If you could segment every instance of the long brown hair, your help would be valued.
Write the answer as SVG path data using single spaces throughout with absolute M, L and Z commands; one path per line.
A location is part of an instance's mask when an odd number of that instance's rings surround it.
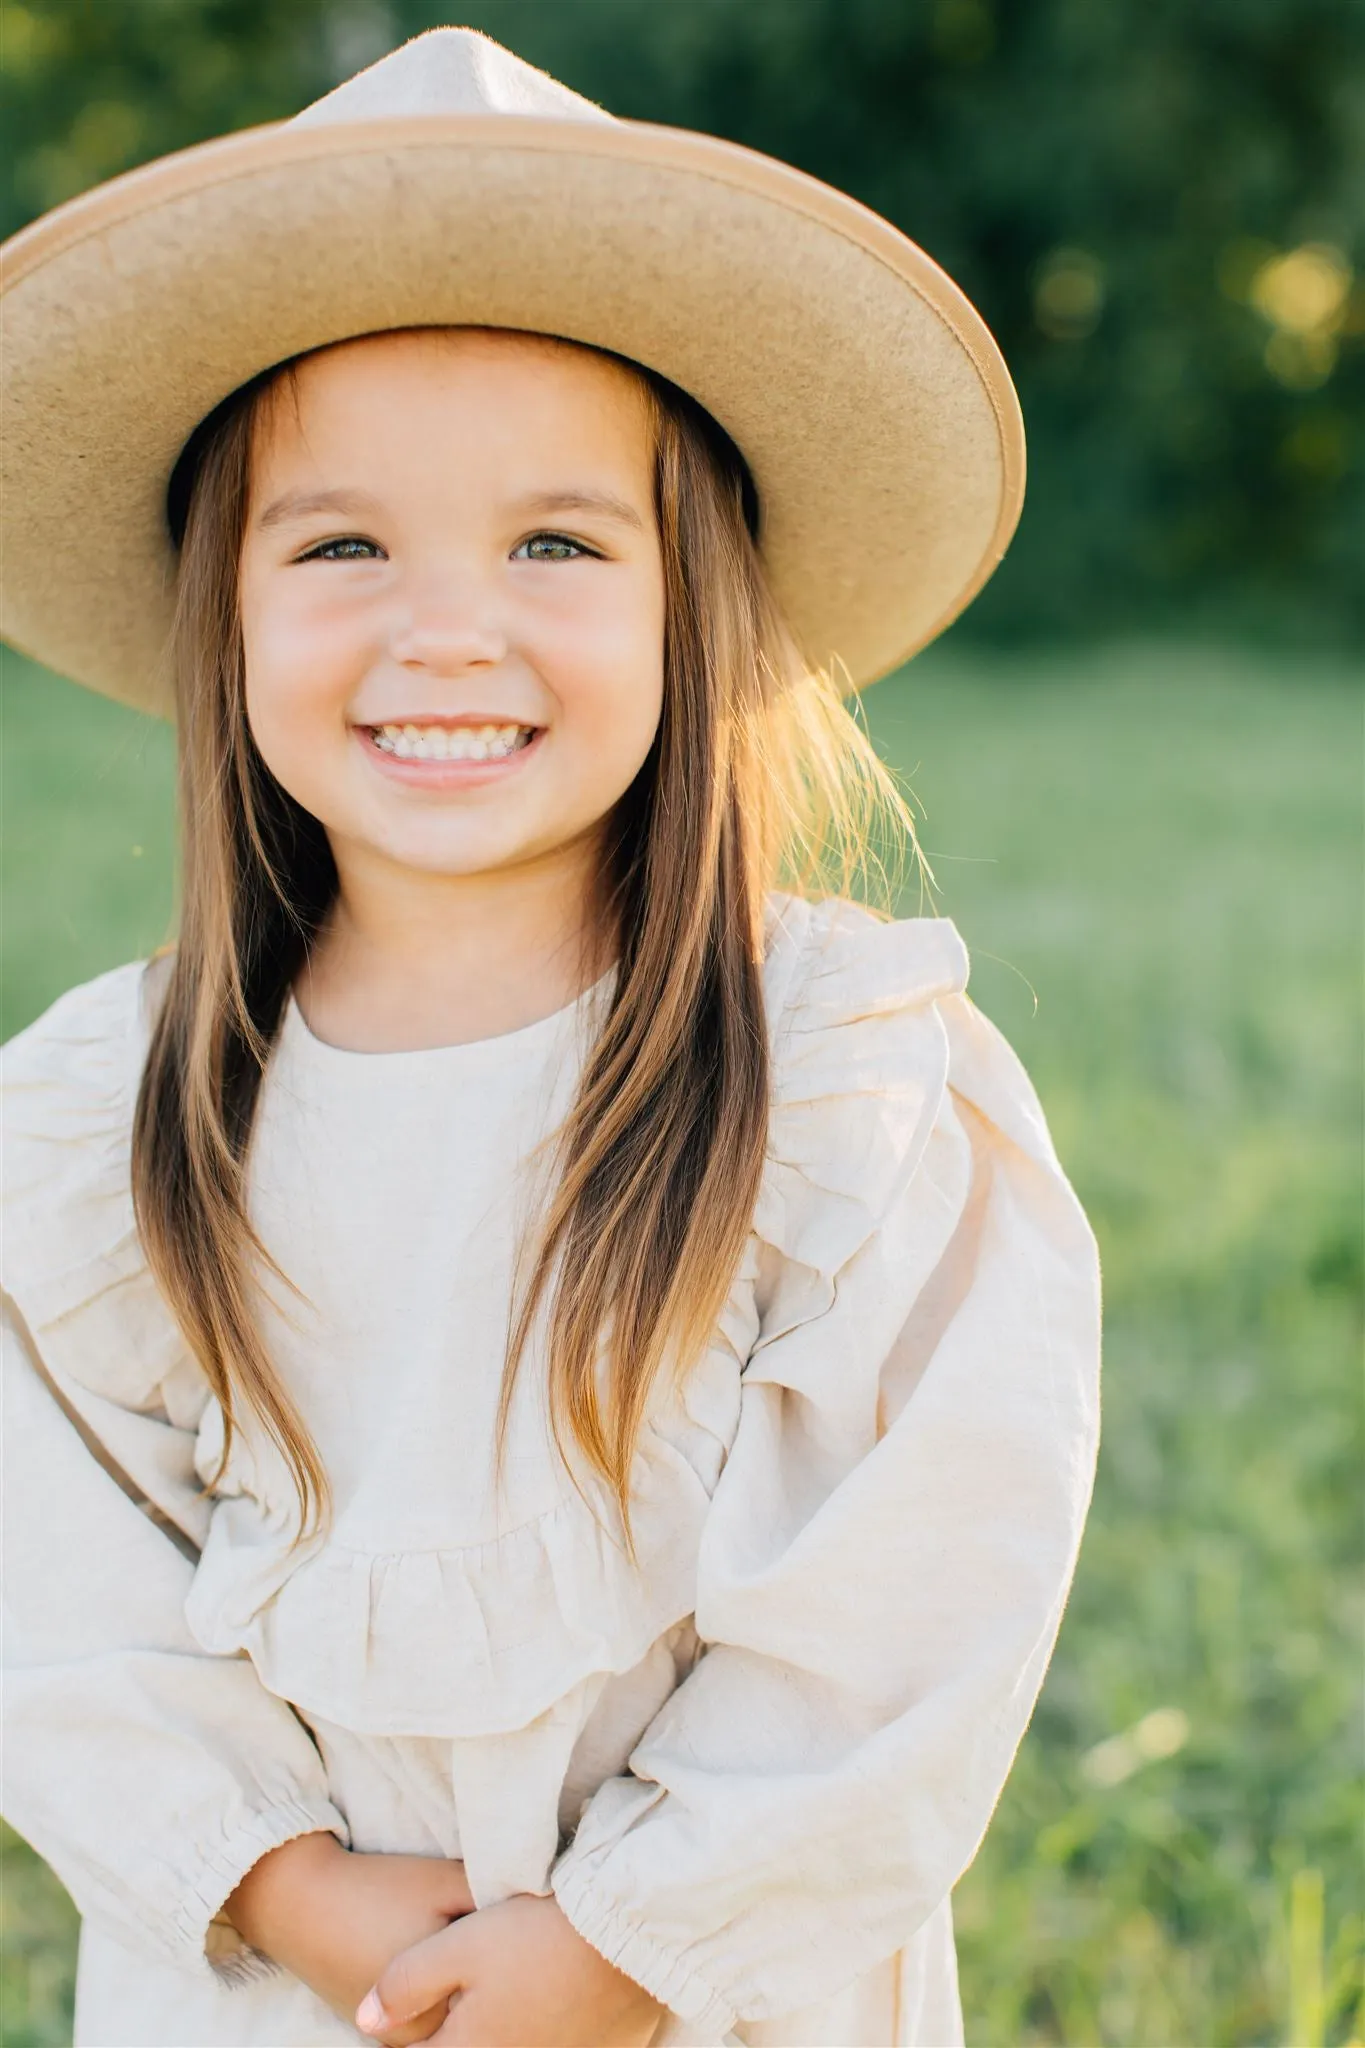
M 850 893 L 883 843 L 913 849 L 913 818 L 830 676 L 801 662 L 763 576 L 752 483 L 734 445 L 701 406 L 664 379 L 629 365 L 644 384 L 654 427 L 656 512 L 666 584 L 663 707 L 653 751 L 604 829 L 599 902 L 618 968 L 613 998 L 557 1142 L 556 1173 L 513 1318 L 498 1418 L 499 1451 L 536 1311 L 547 1303 L 548 1392 L 555 1438 L 567 1463 L 574 1444 L 616 1497 L 628 1546 L 631 1468 L 650 1392 L 665 1362 L 682 1374 L 706 1346 L 744 1248 L 764 1162 L 771 1091 L 762 983 L 765 897 L 777 882 L 808 893 Z M 173 649 L 178 709 L 182 876 L 180 929 L 137 1100 L 131 1164 L 136 1216 L 151 1268 L 225 1413 L 225 1460 L 243 1399 L 283 1453 L 297 1489 L 301 1535 L 325 1517 L 329 1489 L 319 1455 L 264 1346 L 252 1307 L 252 1261 L 274 1265 L 246 1215 L 245 1165 L 256 1102 L 288 993 L 333 902 L 338 878 L 324 831 L 269 772 L 248 730 L 238 588 L 255 418 L 287 365 L 235 393 L 197 433 L 171 484 L 171 521 L 183 531 Z

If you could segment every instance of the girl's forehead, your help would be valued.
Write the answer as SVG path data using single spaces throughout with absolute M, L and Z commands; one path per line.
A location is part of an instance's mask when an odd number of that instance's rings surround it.
M 267 390 L 257 411 L 254 453 L 258 462 L 334 429 L 348 436 L 386 430 L 404 417 L 415 422 L 444 404 L 474 411 L 475 417 L 542 431 L 547 422 L 569 429 L 579 425 L 599 434 L 609 423 L 636 443 L 649 413 L 644 378 L 623 362 L 589 346 L 551 336 L 515 330 L 457 327 L 393 330 L 352 338 L 299 356 Z

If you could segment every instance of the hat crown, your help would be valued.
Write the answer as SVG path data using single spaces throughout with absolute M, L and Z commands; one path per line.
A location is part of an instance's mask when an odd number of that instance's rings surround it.
M 613 116 L 481 33 L 464 27 L 431 29 L 407 41 L 294 116 L 292 125 L 361 121 L 407 116 L 492 114 L 580 120 L 612 120 Z

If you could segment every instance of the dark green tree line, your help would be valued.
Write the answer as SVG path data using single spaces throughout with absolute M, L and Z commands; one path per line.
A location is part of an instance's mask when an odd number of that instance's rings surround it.
M 1178 623 L 1341 644 L 1365 626 L 1361 550 L 1365 210 L 1365 4 L 1360 0 L 726 0 L 466 0 L 462 17 L 622 115 L 712 130 L 787 159 L 848 189 L 902 226 L 963 283 L 999 337 L 1019 386 L 1030 437 L 1030 496 L 1018 540 L 967 630 L 1031 637 Z M 421 0 L 6 0 L 0 54 L 9 157 L 4 230 L 120 169 L 225 130 L 282 117 L 403 37 L 450 17 Z

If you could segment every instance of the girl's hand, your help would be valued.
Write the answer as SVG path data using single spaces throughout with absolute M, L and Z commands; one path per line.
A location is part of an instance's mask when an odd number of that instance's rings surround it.
M 554 1899 L 523 1893 L 459 1921 L 394 1957 L 354 2016 L 360 2030 L 387 2042 L 393 2026 L 449 2000 L 449 2016 L 430 2039 L 437 2048 L 641 2048 L 647 2048 L 666 2010 L 632 1979 L 616 1969 L 576 1932 Z
M 349 1852 L 328 1832 L 296 1838 L 267 1854 L 246 1874 L 223 1910 L 244 1939 L 304 1982 L 341 2017 L 351 2020 L 359 1998 L 396 1956 L 442 1931 L 475 1908 L 461 1862 L 449 1859 Z M 401 2021 L 376 2034 L 386 2048 L 406 2048 L 433 2035 L 446 2016 L 446 2000 L 433 1997 L 425 2008 L 410 2007 Z

